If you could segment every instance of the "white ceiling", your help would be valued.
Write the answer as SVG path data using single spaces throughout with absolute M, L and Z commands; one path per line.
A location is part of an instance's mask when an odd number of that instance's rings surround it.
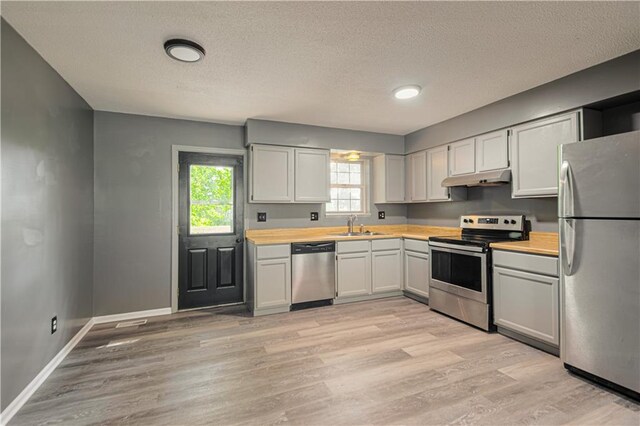
M 2 15 L 95 109 L 240 124 L 250 117 L 399 134 L 405 134 L 640 48 L 640 2 L 424 2 L 381 2 L 377 3 L 305 2 L 296 3 L 246 2 L 2 2 Z M 162 43 L 172 37 L 190 38 L 206 47 L 207 57 L 198 64 L 186 64 L 173 61 L 164 54 Z M 405 84 L 420 84 L 424 89 L 420 98 L 403 102 L 392 99 L 392 89 Z

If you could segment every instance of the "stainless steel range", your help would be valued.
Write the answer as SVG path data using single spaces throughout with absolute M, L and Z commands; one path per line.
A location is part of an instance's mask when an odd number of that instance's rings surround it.
M 461 236 L 432 237 L 429 241 L 430 274 L 429 302 L 430 308 L 456 318 L 487 331 L 493 329 L 493 313 L 491 305 L 492 295 L 492 283 L 490 242 L 528 240 L 528 233 L 525 217 L 521 215 L 494 216 L 490 215 L 461 216 L 460 223 L 462 230 Z

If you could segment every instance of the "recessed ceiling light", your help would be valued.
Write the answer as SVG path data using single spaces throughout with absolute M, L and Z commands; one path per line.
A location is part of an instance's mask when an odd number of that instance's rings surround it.
M 411 85 L 407 86 L 403 86 L 396 89 L 393 92 L 396 99 L 408 99 L 416 97 L 421 91 L 421 87 L 416 85 Z
M 164 48 L 167 55 L 176 60 L 184 62 L 196 62 L 202 59 L 205 55 L 205 51 L 203 47 L 192 41 L 181 39 L 172 39 L 164 42 Z

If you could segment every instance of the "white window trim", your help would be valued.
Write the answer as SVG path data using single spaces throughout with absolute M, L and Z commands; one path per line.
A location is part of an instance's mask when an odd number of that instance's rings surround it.
M 324 203 L 322 208 L 324 212 L 325 217 L 347 217 L 355 214 L 359 217 L 367 217 L 371 216 L 370 195 L 370 159 L 366 157 L 361 157 L 360 161 L 362 162 L 363 171 L 362 174 L 363 184 L 361 185 L 363 188 L 363 200 L 361 200 L 364 211 L 360 213 L 348 212 L 328 212 L 326 209 L 326 203 Z M 336 162 L 336 161 L 341 162 L 349 163 L 349 162 L 340 158 L 333 158 L 329 161 Z M 329 186 L 333 188 L 333 185 Z

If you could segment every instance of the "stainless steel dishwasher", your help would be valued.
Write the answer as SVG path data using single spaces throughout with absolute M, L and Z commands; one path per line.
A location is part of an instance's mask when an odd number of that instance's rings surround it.
M 291 243 L 292 267 L 292 304 L 332 299 L 335 297 L 335 242 L 317 242 Z

